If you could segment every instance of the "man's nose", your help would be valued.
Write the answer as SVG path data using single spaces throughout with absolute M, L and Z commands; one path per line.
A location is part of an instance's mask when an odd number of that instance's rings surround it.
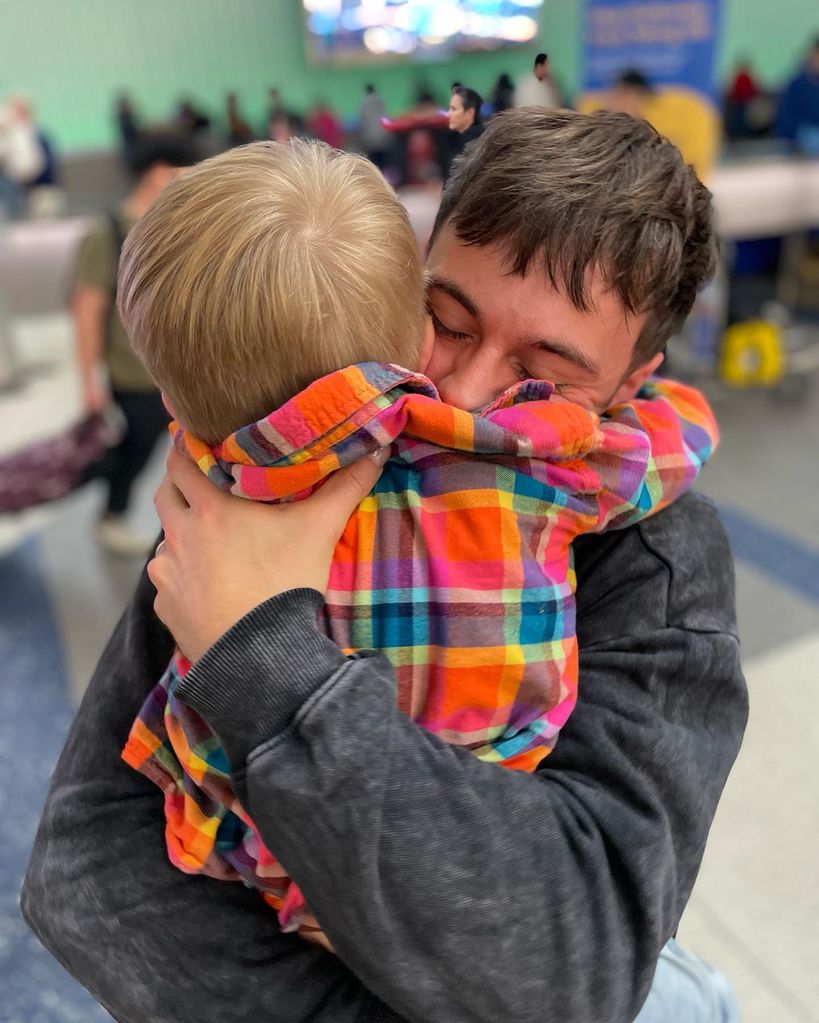
M 438 385 L 439 394 L 444 401 L 451 405 L 469 411 L 478 411 L 488 405 L 504 391 L 516 382 L 517 378 L 510 365 L 502 360 L 486 358 L 477 353 L 471 358 L 465 358 L 458 361 L 451 371 Z

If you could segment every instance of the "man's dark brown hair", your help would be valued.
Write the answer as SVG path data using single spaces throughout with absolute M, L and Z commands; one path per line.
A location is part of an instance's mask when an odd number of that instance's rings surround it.
M 715 270 L 716 252 L 710 193 L 684 163 L 680 152 L 646 122 L 620 113 L 591 113 L 520 108 L 495 116 L 479 139 L 471 143 L 454 165 L 433 228 L 430 245 L 446 223 L 462 243 L 505 248 L 511 272 L 520 275 L 539 269 L 583 311 L 590 310 L 589 276 L 598 269 L 630 314 L 648 313 L 646 323 L 636 343 L 632 366 L 640 366 L 663 348 L 691 310 L 696 294 Z

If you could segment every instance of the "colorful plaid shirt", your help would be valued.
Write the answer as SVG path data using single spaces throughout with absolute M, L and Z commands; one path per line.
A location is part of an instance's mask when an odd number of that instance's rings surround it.
M 351 518 L 334 555 L 322 625 L 343 650 L 378 648 L 395 667 L 400 709 L 446 742 L 466 746 L 480 759 L 531 772 L 552 747 L 576 700 L 578 665 L 571 542 L 582 533 L 626 526 L 664 507 L 690 486 L 718 440 L 714 417 L 700 393 L 679 383 L 655 379 L 642 390 L 640 399 L 617 407 L 600 417 L 572 403 L 549 401 L 551 384 L 532 380 L 518 384 L 477 415 L 444 404 L 428 379 L 394 366 L 366 363 L 323 377 L 267 418 L 240 430 L 213 450 L 178 428 L 174 440 L 222 490 L 254 500 L 277 501 L 301 499 L 336 469 L 390 443 L 393 452 L 375 488 Z M 164 794 L 170 860 L 184 871 L 240 880 L 258 888 L 278 911 L 283 927 L 317 937 L 319 932 L 297 889 L 269 851 L 231 788 L 229 765 L 218 739 L 202 718 L 175 697 L 176 686 L 191 665 L 178 653 L 135 721 L 122 757 L 161 786 Z

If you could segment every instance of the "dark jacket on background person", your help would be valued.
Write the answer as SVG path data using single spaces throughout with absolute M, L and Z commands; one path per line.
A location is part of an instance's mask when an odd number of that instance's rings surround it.
M 484 130 L 485 126 L 482 120 L 476 120 L 465 132 L 457 132 L 451 131 L 449 134 L 450 140 L 448 160 L 444 169 L 443 180 L 444 184 L 448 180 L 453 161 L 462 154 L 467 144 L 481 136 Z
M 119 1021 L 161 1023 L 220 1018 L 236 1023 L 399 1023 L 404 1020 L 456 1023 L 632 1023 L 650 987 L 658 953 L 676 928 L 691 891 L 720 794 L 738 750 L 747 717 L 747 693 L 739 663 L 731 556 L 714 507 L 691 493 L 663 512 L 633 527 L 575 542 L 581 697 L 554 751 L 533 776 L 502 769 L 432 736 L 398 711 L 392 669 L 378 654 L 345 657 L 316 627 L 322 597 L 313 590 L 289 591 L 255 608 L 206 653 L 179 687 L 178 696 L 201 713 L 224 742 L 236 790 L 267 844 L 297 881 L 339 956 L 277 930 L 274 914 L 255 893 L 237 884 L 184 875 L 166 862 L 161 792 L 120 760 L 120 751 L 142 701 L 166 666 L 174 642 L 152 613 L 154 593 L 146 574 L 101 659 L 54 775 L 22 894 L 23 914 L 47 948 Z

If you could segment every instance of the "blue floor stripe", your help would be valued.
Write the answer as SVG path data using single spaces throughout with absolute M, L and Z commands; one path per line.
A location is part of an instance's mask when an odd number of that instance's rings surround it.
M 72 716 L 59 636 L 44 583 L 38 543 L 32 539 L 0 559 L 0 817 L 4 831 L 0 855 L 0 1023 L 95 1023 L 111 1019 L 39 944 L 19 915 L 19 891 L 53 765 L 62 747 Z
M 805 599 L 819 604 L 819 546 L 809 546 L 793 536 L 784 534 L 730 506 L 719 505 L 719 514 L 728 534 L 735 557 L 738 561 L 746 562 L 770 576 L 782 586 L 793 590 Z

